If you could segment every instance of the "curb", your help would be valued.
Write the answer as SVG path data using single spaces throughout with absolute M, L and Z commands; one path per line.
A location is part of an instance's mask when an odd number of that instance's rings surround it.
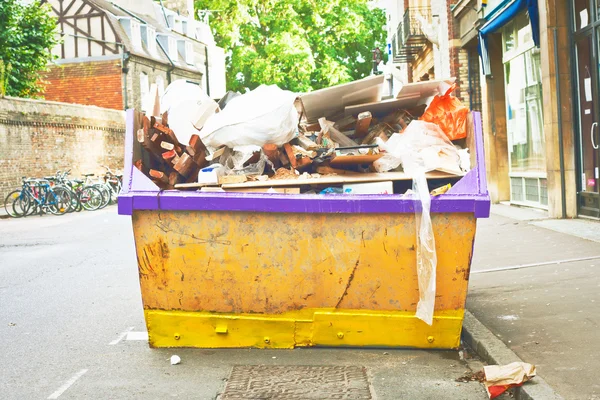
M 463 342 L 470 346 L 488 365 L 501 365 L 523 361 L 475 317 L 466 309 L 465 313 L 461 338 Z M 545 380 L 538 375 L 536 377 L 522 386 L 514 389 L 515 398 L 518 400 L 564 400 Z

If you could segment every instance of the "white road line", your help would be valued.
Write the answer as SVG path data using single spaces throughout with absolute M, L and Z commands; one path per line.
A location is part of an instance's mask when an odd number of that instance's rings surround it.
M 576 258 L 570 259 L 558 260 L 536 263 L 516 265 L 496 268 L 481 270 L 475 270 L 471 271 L 471 274 L 476 274 L 501 271 L 519 269 L 533 267 L 541 266 L 562 264 L 583 261 L 593 260 L 600 259 L 600 256 L 591 256 L 589 257 Z
M 127 341 L 148 341 L 148 332 L 128 332 L 126 338 Z
M 57 399 L 67 390 L 82 376 L 87 372 L 88 372 L 88 369 L 83 369 L 77 373 L 57 390 L 53 393 L 47 398 L 49 400 L 53 399 Z
M 114 340 L 109 343 L 109 345 L 115 345 L 117 344 L 126 337 L 128 333 L 134 329 L 134 327 L 129 327 L 128 329 L 123 332 Z

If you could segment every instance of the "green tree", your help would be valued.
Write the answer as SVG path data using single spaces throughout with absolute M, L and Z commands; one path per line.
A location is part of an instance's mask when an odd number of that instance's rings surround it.
M 6 95 L 22 97 L 38 97 L 41 87 L 40 72 L 46 70 L 48 62 L 52 57 L 50 50 L 57 42 L 56 27 L 57 23 L 51 12 L 49 4 L 40 5 L 39 1 L 34 1 L 29 4 L 25 4 L 20 0 L 0 0 L 0 60 L 4 66 L 3 70 L 6 75 L 4 88 Z
M 210 25 L 218 45 L 224 48 L 227 53 L 227 88 L 234 90 L 252 89 L 261 84 L 274 84 L 293 91 L 304 92 L 366 77 L 372 69 L 372 50 L 376 47 L 385 48 L 385 14 L 382 9 L 370 7 L 367 0 L 195 0 L 196 10 L 215 10 L 210 13 Z

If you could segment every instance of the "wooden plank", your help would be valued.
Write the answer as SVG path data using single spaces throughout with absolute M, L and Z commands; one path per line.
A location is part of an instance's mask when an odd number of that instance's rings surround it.
M 374 127 L 373 128 L 369 133 L 368 135 L 364 137 L 361 144 L 365 144 L 366 145 L 371 144 L 376 137 L 383 133 L 392 133 L 395 131 L 388 124 L 384 123 L 380 123 Z
M 300 194 L 300 187 L 272 188 L 257 188 L 235 189 L 224 189 L 220 187 L 207 187 L 205 186 L 200 189 L 201 192 L 213 192 L 224 193 L 230 192 L 243 193 L 267 193 L 290 194 Z
M 224 190 L 225 189 L 263 187 L 279 187 L 290 186 L 313 185 L 336 184 L 368 182 L 395 181 L 411 180 L 412 177 L 403 172 L 387 172 L 385 173 L 364 173 L 346 174 L 342 176 L 335 175 L 331 176 L 322 176 L 318 178 L 296 179 L 288 179 L 246 182 L 239 184 L 233 184 L 223 185 Z M 450 174 L 445 172 L 433 171 L 426 174 L 428 179 L 459 178 L 459 175 Z
M 332 126 L 328 129 L 330 139 L 340 145 L 340 147 L 349 147 L 358 146 L 358 143 L 357 143 L 338 130 Z
M 343 118 L 335 122 L 334 127 L 339 130 L 342 131 L 348 130 L 354 127 L 356 124 L 357 119 L 353 116 L 352 115 L 348 115 Z
M 248 180 L 246 176 L 247 175 L 224 175 L 218 177 L 218 181 L 219 185 L 228 184 L 243 183 L 247 181 Z
M 380 154 L 350 155 L 335 156 L 330 162 L 331 167 L 347 166 L 360 165 L 371 164 L 383 156 L 381 152 Z

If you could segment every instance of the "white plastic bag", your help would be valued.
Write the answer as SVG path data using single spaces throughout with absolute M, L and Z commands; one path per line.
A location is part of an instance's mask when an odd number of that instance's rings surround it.
M 413 178 L 413 189 L 412 197 L 415 202 L 416 248 L 417 271 L 419 291 L 419 301 L 417 305 L 416 316 L 427 324 L 432 325 L 435 305 L 437 257 L 435 247 L 435 240 L 430 213 L 431 199 L 426 177 L 426 172 L 436 169 L 457 174 L 463 174 L 460 165 L 460 157 L 458 151 L 436 124 L 416 120 L 411 122 L 402 134 L 394 134 L 385 144 L 386 154 L 374 163 L 378 172 L 383 172 L 397 168 L 401 163 L 405 172 Z
M 373 164 L 378 172 L 384 172 L 395 169 L 401 164 L 407 173 L 407 165 L 423 166 L 424 172 L 436 170 L 462 175 L 466 172 L 461 169 L 460 157 L 457 149 L 436 124 L 414 120 L 408 126 L 402 134 L 394 133 L 382 148 L 387 153 Z
M 298 115 L 294 103 L 297 97 L 295 93 L 283 90 L 274 85 L 268 86 L 262 85 L 254 90 L 232 99 L 222 111 L 208 119 L 200 133 L 200 137 L 206 146 L 213 149 L 225 145 L 231 148 L 238 146 L 254 145 L 262 147 L 266 144 L 273 144 L 280 146 L 287 143 L 297 135 Z
M 179 142 L 183 144 L 187 145 L 192 135 L 201 133 L 199 131 L 203 126 L 217 111 L 219 107 L 198 85 L 192 84 L 184 80 L 176 80 L 168 86 L 164 94 L 161 99 L 161 113 L 168 112 L 169 127 L 173 130 Z
M 417 305 L 416 316 L 428 324 L 432 326 L 435 303 L 436 289 L 436 278 L 437 258 L 435 246 L 435 240 L 430 213 L 431 199 L 424 168 L 418 168 L 411 172 L 413 177 L 413 198 L 415 201 L 415 215 L 417 244 L 416 249 L 417 270 L 419 293 L 419 301 Z M 421 208 L 420 213 L 417 209 L 420 202 Z
M 268 163 L 273 169 L 274 167 L 272 163 L 262 151 L 260 147 L 252 145 L 246 146 L 239 146 L 232 149 L 227 148 L 220 159 L 224 166 L 226 175 L 244 175 L 251 176 L 262 175 Z M 245 166 L 244 165 L 256 152 L 260 152 L 260 159 L 255 163 Z

